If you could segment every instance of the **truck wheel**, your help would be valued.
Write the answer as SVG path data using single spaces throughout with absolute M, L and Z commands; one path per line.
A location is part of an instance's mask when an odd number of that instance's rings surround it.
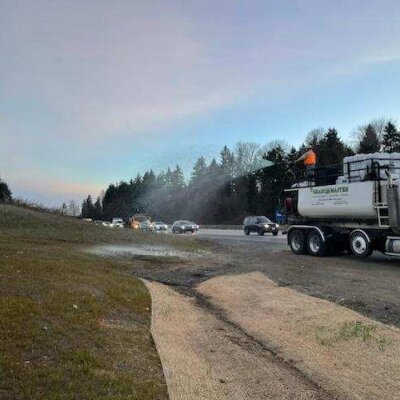
M 327 245 L 322 236 L 320 232 L 314 229 L 308 233 L 307 238 L 307 247 L 309 254 L 313 255 L 314 256 L 321 256 L 319 257 L 326 255 L 327 251 Z
M 364 232 L 360 231 L 351 232 L 349 245 L 352 252 L 355 256 L 361 258 L 368 257 L 372 252 L 373 251 L 371 243 L 368 237 Z
M 244 234 L 247 236 L 248 236 L 250 232 L 249 231 L 246 227 L 244 230 Z
M 273 236 L 277 236 L 278 234 L 278 232 L 273 232 Z
M 293 230 L 289 233 L 288 242 L 291 249 L 294 254 L 305 254 L 307 251 L 305 237 L 304 232 L 298 229 L 294 229 L 296 230 Z

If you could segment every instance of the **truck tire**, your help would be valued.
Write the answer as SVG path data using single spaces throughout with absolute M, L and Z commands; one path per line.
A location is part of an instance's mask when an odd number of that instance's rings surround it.
M 288 238 L 288 242 L 291 249 L 294 254 L 306 254 L 307 250 L 306 244 L 305 235 L 303 231 L 298 229 L 294 229 L 290 231 Z
M 358 231 L 353 231 L 350 235 L 349 244 L 351 251 L 356 257 L 360 258 L 364 258 L 370 256 L 373 251 L 372 245 L 369 238 L 366 233 L 360 230 L 356 230 Z
M 327 249 L 328 247 L 321 234 L 318 230 L 314 229 L 313 229 L 308 233 L 306 243 L 307 241 L 307 249 L 309 254 L 313 256 L 317 256 L 321 257 L 326 255 L 327 253 Z
M 246 228 L 244 229 L 244 233 L 247 237 L 250 233 L 250 232 L 248 228 Z

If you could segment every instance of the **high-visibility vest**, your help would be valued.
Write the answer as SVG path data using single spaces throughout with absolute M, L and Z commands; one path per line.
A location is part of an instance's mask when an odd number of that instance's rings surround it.
M 316 155 L 313 150 L 309 150 L 305 159 L 304 160 L 304 165 L 315 165 L 316 163 Z

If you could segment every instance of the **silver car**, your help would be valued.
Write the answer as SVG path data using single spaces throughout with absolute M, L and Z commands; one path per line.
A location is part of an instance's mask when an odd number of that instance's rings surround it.
M 193 222 L 192 221 L 182 220 L 178 220 L 180 221 L 175 221 L 172 227 L 172 233 L 184 233 L 189 232 L 194 233 L 198 231 L 199 230 L 199 226 Z
M 145 231 L 154 231 L 154 224 L 149 220 L 147 220 L 140 223 L 140 230 Z
M 161 221 L 155 221 L 154 224 L 154 230 L 157 231 L 167 231 L 168 227 L 169 226 Z

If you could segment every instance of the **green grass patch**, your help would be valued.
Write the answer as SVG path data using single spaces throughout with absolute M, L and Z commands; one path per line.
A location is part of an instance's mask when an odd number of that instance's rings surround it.
M 353 322 L 345 322 L 340 328 L 338 334 L 338 340 L 348 340 L 354 338 L 358 338 L 364 341 L 372 340 L 377 329 L 377 325 L 373 324 L 365 324 L 359 321 Z
M 328 329 L 325 327 L 318 328 L 315 335 L 316 339 L 321 345 L 330 346 L 346 341 L 353 340 L 358 340 L 364 342 L 371 342 L 378 345 L 379 349 L 383 351 L 390 342 L 388 339 L 378 333 L 378 324 L 366 324 L 360 321 L 348 321 L 345 322 L 335 329 Z
M 150 334 L 150 314 L 151 300 L 147 290 L 141 281 L 131 276 L 129 268 L 121 261 L 83 253 L 81 245 L 89 245 L 100 242 L 109 243 L 123 243 L 146 240 L 146 237 L 128 230 L 113 230 L 54 215 L 41 213 L 9 206 L 0 206 L 0 396 L 1 400 L 16 399 L 118 399 L 155 400 L 167 398 L 166 387 L 159 359 Z

